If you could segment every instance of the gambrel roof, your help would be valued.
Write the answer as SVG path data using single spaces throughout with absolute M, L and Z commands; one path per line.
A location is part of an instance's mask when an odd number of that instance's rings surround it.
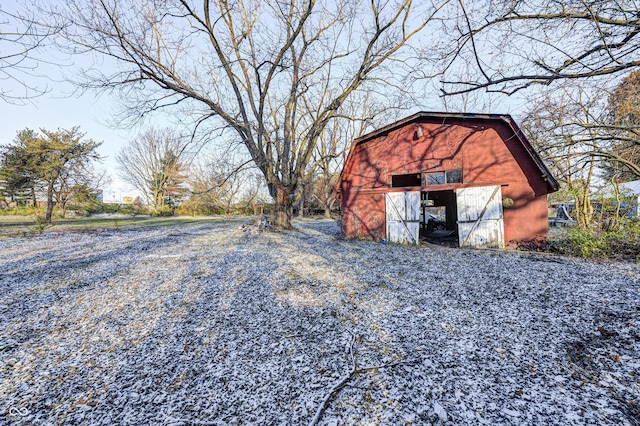
M 341 182 L 348 167 L 352 159 L 355 147 L 368 142 L 402 127 L 415 122 L 437 122 L 443 125 L 447 124 L 447 120 L 452 120 L 465 121 L 472 123 L 500 122 L 505 124 L 515 136 L 515 139 L 537 167 L 541 174 L 542 179 L 546 182 L 548 191 L 553 193 L 559 189 L 559 185 L 557 181 L 553 176 L 531 144 L 513 119 L 509 114 L 489 114 L 467 113 L 432 112 L 419 112 L 383 127 L 354 140 L 347 157 L 341 173 L 339 182 Z

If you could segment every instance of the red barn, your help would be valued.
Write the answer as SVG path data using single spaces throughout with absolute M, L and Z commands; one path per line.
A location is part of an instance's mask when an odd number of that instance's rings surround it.
M 360 238 L 417 244 L 420 237 L 453 235 L 457 237 L 460 246 L 502 247 L 546 237 L 548 228 L 547 209 L 547 194 L 558 190 L 558 184 L 510 115 L 420 112 L 368 134 L 354 141 L 345 163 L 337 192 L 341 199 L 343 235 L 348 238 Z

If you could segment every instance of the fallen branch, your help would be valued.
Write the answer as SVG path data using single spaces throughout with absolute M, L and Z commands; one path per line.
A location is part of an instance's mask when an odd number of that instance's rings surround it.
M 357 374 L 379 369 L 397 366 L 398 365 L 412 365 L 417 363 L 417 361 L 398 361 L 374 366 L 370 366 L 358 368 L 356 362 L 353 352 L 353 348 L 355 343 L 355 337 L 352 333 L 352 338 L 350 342 L 349 353 L 351 360 L 351 370 L 332 387 L 326 395 L 321 404 L 319 405 L 315 415 L 309 425 L 312 426 L 316 426 L 324 414 L 325 410 L 333 399 L 339 392 Z
M 352 336 L 349 347 L 349 353 L 351 360 L 352 367 L 349 373 L 345 376 L 331 388 L 318 408 L 315 415 L 310 424 L 310 426 L 316 426 L 323 415 L 326 409 L 333 398 L 351 379 L 356 373 L 356 363 L 355 358 L 353 352 L 353 347 L 355 343 L 355 335 L 352 334 Z

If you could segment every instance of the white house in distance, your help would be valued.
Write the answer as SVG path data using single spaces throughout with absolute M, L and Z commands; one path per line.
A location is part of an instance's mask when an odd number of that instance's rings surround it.
M 620 184 L 619 187 L 620 192 L 624 195 L 633 197 L 632 208 L 631 206 L 630 216 L 640 216 L 640 180 L 635 180 L 637 181 L 633 181 Z

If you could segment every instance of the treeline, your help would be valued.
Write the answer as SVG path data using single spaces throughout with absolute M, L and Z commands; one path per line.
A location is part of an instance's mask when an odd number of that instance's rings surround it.
M 101 159 L 96 150 L 102 144 L 86 137 L 77 126 L 69 130 L 60 129 L 54 132 L 43 129 L 39 132 L 27 129 L 18 132 L 13 142 L 0 147 L 0 208 L 6 213 L 29 215 L 44 214 L 43 222 L 51 223 L 54 207 L 63 219 L 69 210 L 86 214 L 108 213 L 149 214 L 154 216 L 185 215 L 254 215 L 273 212 L 274 205 L 263 176 L 251 161 L 236 158 L 231 151 L 207 151 L 190 137 L 169 128 L 151 128 L 127 143 L 116 155 L 119 177 L 141 194 L 130 200 L 106 203 L 101 202 L 112 180 L 107 172 L 97 167 Z M 322 214 L 328 218 L 337 205 L 333 193 L 348 142 L 343 131 L 334 126 L 334 132 L 323 136 L 310 166 L 298 191 L 292 195 L 294 214 Z

